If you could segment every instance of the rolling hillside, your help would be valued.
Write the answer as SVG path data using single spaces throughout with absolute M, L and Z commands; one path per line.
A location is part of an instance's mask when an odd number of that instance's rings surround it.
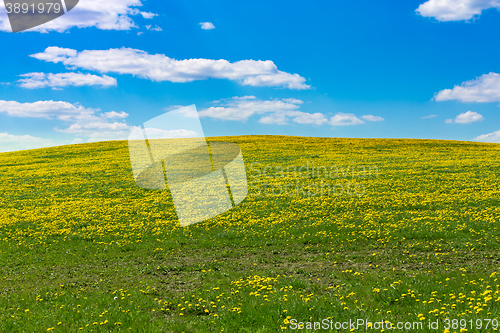
M 297 328 L 298 323 L 326 321 L 329 325 L 356 319 L 410 323 L 424 326 L 419 332 L 437 332 L 428 328 L 429 322 L 439 321 L 439 332 L 445 331 L 446 319 L 466 319 L 449 330 L 493 331 L 494 321 L 480 328 L 475 327 L 477 319 L 498 319 L 500 315 L 500 285 L 496 277 L 500 269 L 500 145 L 470 142 L 426 140 L 313 138 L 274 136 L 210 137 L 210 141 L 235 142 L 241 147 L 248 177 L 249 195 L 239 206 L 212 219 L 186 227 L 180 228 L 170 192 L 141 189 L 135 185 L 129 160 L 127 141 L 117 141 L 75 145 L 0 154 L 0 331 L 10 332 L 275 332 Z

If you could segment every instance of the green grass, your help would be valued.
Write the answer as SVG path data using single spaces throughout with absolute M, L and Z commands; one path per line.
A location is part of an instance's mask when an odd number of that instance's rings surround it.
M 212 139 L 238 143 L 242 149 L 250 184 L 255 184 L 248 196 L 238 207 L 215 218 L 184 228 L 179 226 L 169 191 L 140 190 L 135 184 L 129 164 L 127 142 L 112 142 L 76 145 L 0 154 L 1 191 L 0 210 L 0 332 L 275 332 L 292 329 L 291 318 L 303 322 L 357 320 L 423 323 L 423 332 L 438 332 L 427 328 L 428 322 L 439 320 L 439 331 L 444 332 L 444 319 L 482 320 L 500 318 L 500 289 L 496 274 L 499 270 L 500 174 L 499 145 L 468 142 L 424 140 L 337 139 L 262 136 L 244 136 Z M 254 168 L 312 165 L 339 166 L 377 165 L 379 177 L 304 177 L 258 177 L 250 167 L 255 161 Z M 298 180 L 306 184 L 344 184 L 348 181 L 366 186 L 363 196 L 258 195 L 256 188 L 293 183 Z M 490 322 L 490 328 L 467 328 L 473 332 L 493 332 Z

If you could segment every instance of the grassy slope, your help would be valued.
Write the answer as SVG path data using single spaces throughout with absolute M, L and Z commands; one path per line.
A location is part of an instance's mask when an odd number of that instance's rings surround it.
M 294 318 L 300 321 L 358 319 L 423 322 L 440 319 L 440 331 L 444 330 L 443 319 L 499 318 L 500 291 L 496 273 L 499 269 L 500 174 L 499 145 L 491 144 L 426 140 L 338 139 L 261 136 L 217 138 L 238 143 L 242 149 L 252 190 L 246 200 L 236 208 L 213 219 L 184 228 L 177 225 L 174 207 L 168 192 L 144 190 L 135 186 L 129 166 L 127 142 L 96 143 L 0 154 L 1 195 L 0 206 L 0 332 L 85 331 L 182 332 L 275 332 L 291 326 L 289 321 Z M 306 184 L 364 184 L 366 195 L 280 196 L 256 194 L 264 185 L 293 184 L 297 181 Z M 265 178 L 249 167 L 256 169 L 309 165 L 340 167 L 339 177 Z M 343 172 L 355 165 L 378 166 L 379 177 L 358 178 Z

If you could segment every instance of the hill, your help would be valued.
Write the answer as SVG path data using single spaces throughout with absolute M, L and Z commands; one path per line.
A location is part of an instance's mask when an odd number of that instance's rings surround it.
M 446 328 L 446 319 L 457 319 L 455 330 L 488 331 L 499 321 L 477 328 L 477 320 L 498 318 L 500 314 L 499 264 L 500 182 L 500 145 L 471 142 L 427 140 L 311 138 L 276 136 L 239 136 L 208 139 L 238 143 L 242 150 L 249 184 L 249 195 L 239 206 L 212 219 L 186 227 L 180 227 L 170 193 L 166 191 L 141 189 L 135 185 L 129 160 L 127 142 L 120 141 L 83 144 L 0 154 L 1 193 L 0 204 L 0 332 L 60 332 L 209 332 L 273 332 L 296 328 L 299 322 L 313 330 L 315 321 L 330 326 L 351 320 L 369 320 L 376 329 L 381 320 L 412 325 L 413 330 L 436 332 L 427 325 L 438 320 L 440 332 Z

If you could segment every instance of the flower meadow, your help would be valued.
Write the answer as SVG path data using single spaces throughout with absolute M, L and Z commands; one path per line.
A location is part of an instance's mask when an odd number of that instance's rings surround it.
M 500 145 L 472 142 L 427 140 L 311 138 L 278 136 L 240 136 L 208 139 L 237 143 L 242 149 L 249 185 L 249 195 L 240 205 L 212 219 L 185 227 L 180 227 L 169 191 L 141 189 L 135 185 L 129 160 L 127 141 L 116 141 L 74 145 L 0 154 L 0 332 L 248 332 L 315 331 L 308 324 L 324 320 L 338 322 L 361 319 L 373 322 L 422 322 L 421 332 L 495 332 L 500 318 L 500 160 Z M 304 166 L 320 168 L 329 172 L 287 172 Z M 371 325 L 342 331 L 391 331 Z M 343 191 L 318 192 L 322 186 Z M 439 321 L 438 330 L 429 328 L 428 323 Z M 456 323 L 447 328 L 447 319 Z

